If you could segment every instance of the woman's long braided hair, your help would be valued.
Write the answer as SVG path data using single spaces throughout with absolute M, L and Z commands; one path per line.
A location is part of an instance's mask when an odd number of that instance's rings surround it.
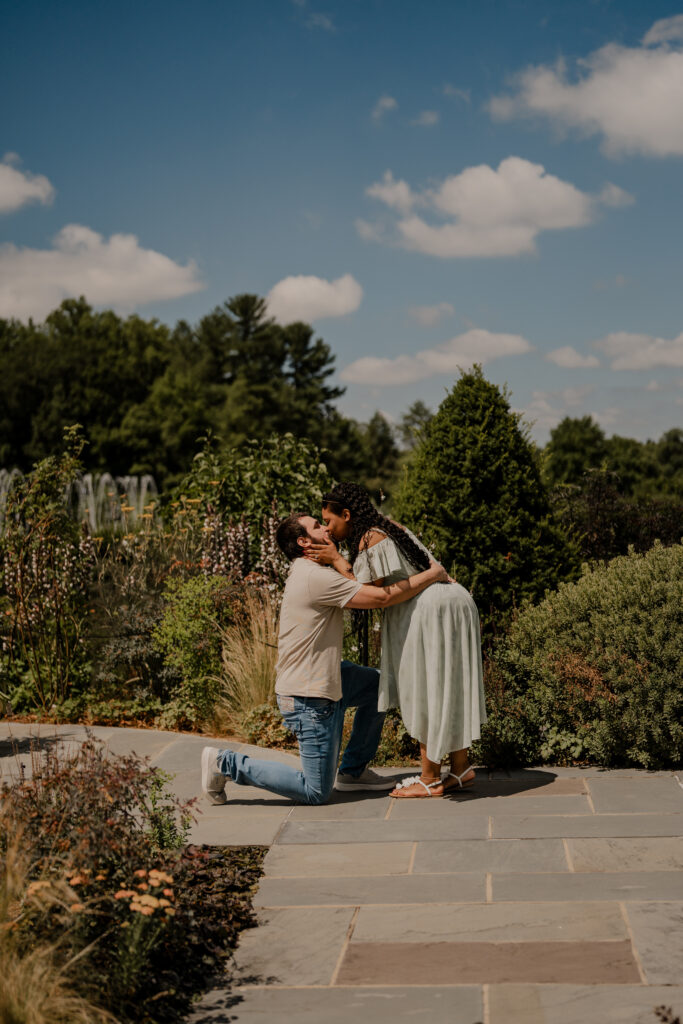
M 344 508 L 351 512 L 350 533 L 347 539 L 350 563 L 353 565 L 360 551 L 366 550 L 368 545 L 366 535 L 375 528 L 380 529 L 394 541 L 416 570 L 425 570 L 429 568 L 429 559 L 402 528 L 379 512 L 373 505 L 368 492 L 363 486 L 350 482 L 338 484 L 329 492 L 323 496 L 323 507 L 338 515 L 342 515 Z M 353 626 L 361 651 L 367 635 L 368 611 L 354 610 L 352 614 Z
M 342 515 L 344 508 L 351 512 L 350 527 L 350 534 L 347 540 L 350 561 L 352 566 L 360 552 L 367 548 L 366 534 L 375 528 L 382 530 L 394 541 L 417 571 L 429 569 L 429 560 L 427 556 L 401 527 L 380 513 L 373 505 L 367 490 L 359 484 L 350 482 L 337 484 L 329 493 L 323 495 L 323 508 L 329 508 L 335 515 Z

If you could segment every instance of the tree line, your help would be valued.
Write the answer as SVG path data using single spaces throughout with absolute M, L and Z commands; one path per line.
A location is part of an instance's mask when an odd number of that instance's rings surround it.
M 228 300 L 192 325 L 181 319 L 173 327 L 134 315 L 123 319 L 111 310 L 95 311 L 83 298 L 66 300 L 40 324 L 0 319 L 0 466 L 28 471 L 35 462 L 59 450 L 65 425 L 80 423 L 89 442 L 85 468 L 117 475 L 152 473 L 162 491 L 176 484 L 187 472 L 202 436 L 215 435 L 226 448 L 288 432 L 311 439 L 329 451 L 326 460 L 332 477 L 362 480 L 376 496 L 394 492 L 411 450 L 424 435 L 433 413 L 417 400 L 393 428 L 378 411 L 364 424 L 341 414 L 335 404 L 345 390 L 330 384 L 336 361 L 328 345 L 303 321 L 281 326 L 268 316 L 265 299 L 244 293 Z M 657 441 L 642 442 L 617 436 L 608 439 L 591 417 L 563 419 L 538 457 L 545 486 L 580 486 L 589 472 L 609 473 L 611 486 L 628 498 L 683 497 L 683 430 L 673 427 Z
M 186 474 L 202 437 L 213 433 L 226 447 L 284 432 L 313 439 L 328 450 L 332 475 L 359 478 L 371 483 L 393 473 L 400 453 L 391 427 L 379 412 L 364 424 L 342 415 L 333 404 L 344 392 L 330 383 L 335 360 L 328 345 L 305 323 L 278 324 L 268 316 L 265 299 L 246 294 L 236 296 L 206 315 L 194 327 L 182 319 L 173 327 L 137 316 L 121 317 L 109 310 L 97 312 L 82 298 L 66 300 L 40 324 L 0 319 L 0 466 L 28 471 L 34 463 L 61 449 L 64 426 L 80 422 L 89 444 L 85 457 L 86 469 L 118 475 L 152 473 L 161 489 L 167 489 Z

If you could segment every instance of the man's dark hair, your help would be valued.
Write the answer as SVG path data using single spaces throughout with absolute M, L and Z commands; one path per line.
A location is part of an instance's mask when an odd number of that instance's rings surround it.
M 299 520 L 307 513 L 293 513 L 281 521 L 277 527 L 276 536 L 276 540 L 281 550 L 290 561 L 302 556 L 303 552 L 302 547 L 298 543 L 298 538 L 308 536 L 308 532 L 306 528 Z

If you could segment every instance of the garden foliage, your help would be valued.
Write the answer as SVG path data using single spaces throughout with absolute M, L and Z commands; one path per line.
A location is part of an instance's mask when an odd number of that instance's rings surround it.
M 94 574 L 94 552 L 90 540 L 71 515 L 65 501 L 65 491 L 82 467 L 79 460 L 84 444 L 77 428 L 67 432 L 65 453 L 42 460 L 31 475 L 21 480 L 11 491 L 6 505 L 4 529 L 0 533 L 0 649 L 0 698 L 7 702 L 15 687 L 27 691 L 34 703 L 45 710 L 68 697 L 73 686 L 83 680 L 87 667 L 87 652 L 84 637 L 90 587 Z
M 34 778 L 3 788 L 0 806 L 3 827 L 0 833 L 0 893 L 17 854 L 15 839 L 20 836 L 23 861 L 23 883 L 11 904 L 5 905 L 0 931 L 11 930 L 13 963 L 18 971 L 38 949 L 49 950 L 50 961 L 76 996 L 111 1012 L 120 1024 L 168 1022 L 184 1019 L 193 994 L 205 986 L 235 943 L 239 930 L 254 923 L 248 895 L 258 877 L 263 853 L 261 848 L 213 851 L 184 845 L 192 809 L 166 794 L 163 776 L 136 757 L 106 757 L 100 747 L 89 741 L 72 757 L 59 757 L 50 749 L 42 756 L 34 754 Z
M 623 495 L 619 478 L 616 474 L 604 469 L 595 469 L 587 472 L 578 483 L 558 485 L 551 491 L 550 498 L 557 519 L 580 550 L 582 558 L 588 561 L 609 559 L 627 553 L 630 546 L 641 553 L 647 550 L 658 540 L 667 545 L 680 542 L 683 535 L 683 496 L 629 498 Z
M 632 553 L 585 569 L 579 582 L 563 584 L 536 606 L 525 606 L 512 622 L 508 634 L 498 639 L 487 673 L 487 699 L 491 719 L 484 729 L 478 753 L 488 764 L 585 761 L 610 766 L 632 766 L 661 769 L 680 766 L 683 755 L 683 545 L 665 547 L 658 543 L 645 554 Z
M 463 374 L 423 432 L 410 461 L 395 504 L 396 518 L 416 531 L 446 566 L 453 567 L 459 582 L 471 590 L 486 628 L 526 598 L 537 599 L 560 581 L 576 575 L 578 564 L 576 553 L 553 518 L 546 490 L 541 481 L 537 455 L 518 414 L 511 411 L 506 394 L 486 380 L 480 367 Z

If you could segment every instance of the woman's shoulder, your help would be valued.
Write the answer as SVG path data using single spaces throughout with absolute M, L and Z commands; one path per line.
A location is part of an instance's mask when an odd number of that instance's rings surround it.
M 360 550 L 366 550 L 389 538 L 385 532 L 379 528 L 372 528 L 365 533 L 361 539 L 360 544 Z

